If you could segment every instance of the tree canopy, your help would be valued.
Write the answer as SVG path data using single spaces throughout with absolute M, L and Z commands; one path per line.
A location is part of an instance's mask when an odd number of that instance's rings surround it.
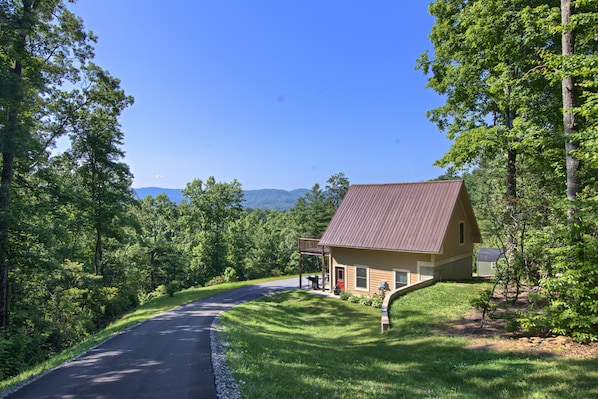
M 576 1 L 519 0 L 499 1 L 438 0 L 430 3 L 429 11 L 436 18 L 430 37 L 435 51 L 424 53 L 418 61 L 418 67 L 429 76 L 428 86 L 445 97 L 445 104 L 429 112 L 429 116 L 454 144 L 436 164 L 465 172 L 468 180 L 484 193 L 477 210 L 487 220 L 483 222 L 496 245 L 507 247 L 506 263 L 497 277 L 506 286 L 527 282 L 539 287 L 543 298 L 551 304 L 540 322 L 527 319 L 526 324 L 540 330 L 577 334 L 578 339 L 598 339 L 596 318 L 598 313 L 581 304 L 597 298 L 592 290 L 584 290 L 587 299 L 576 301 L 580 292 L 572 288 L 584 278 L 593 279 L 597 253 L 579 249 L 580 243 L 587 249 L 595 246 L 588 237 L 595 236 L 597 219 L 595 215 L 596 194 L 595 187 L 596 165 L 591 162 L 596 150 L 593 122 L 596 118 L 595 98 L 596 30 L 597 2 L 592 0 Z M 578 315 L 567 319 L 566 329 L 559 320 L 565 313 Z M 567 284 L 562 278 L 569 275 Z

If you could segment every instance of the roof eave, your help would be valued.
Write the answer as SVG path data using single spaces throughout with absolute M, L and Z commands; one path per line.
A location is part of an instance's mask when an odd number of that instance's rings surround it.
M 329 248 L 339 248 L 352 249 L 365 250 L 384 251 L 393 252 L 410 253 L 423 254 L 438 255 L 442 253 L 441 249 L 433 250 L 416 250 L 388 248 L 365 247 L 359 246 L 344 245 L 334 244 L 319 244 L 324 245 Z

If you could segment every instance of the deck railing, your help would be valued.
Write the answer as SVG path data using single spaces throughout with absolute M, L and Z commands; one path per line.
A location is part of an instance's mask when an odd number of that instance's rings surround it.
M 318 244 L 320 240 L 320 238 L 298 238 L 298 248 L 300 253 L 307 252 L 314 252 L 319 249 L 321 252 L 321 248 Z

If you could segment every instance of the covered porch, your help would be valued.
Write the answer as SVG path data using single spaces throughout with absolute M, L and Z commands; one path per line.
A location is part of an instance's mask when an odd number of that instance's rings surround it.
M 309 238 L 305 238 L 299 237 L 298 240 L 299 268 L 299 287 L 301 290 L 303 283 L 302 279 L 303 277 L 303 267 L 302 262 L 303 256 L 314 256 L 321 257 L 321 276 L 311 276 L 317 278 L 317 285 L 323 292 L 330 289 L 329 279 L 327 279 L 328 274 L 327 265 L 327 258 L 329 258 L 329 248 L 324 246 L 319 245 L 320 238 L 315 237 Z

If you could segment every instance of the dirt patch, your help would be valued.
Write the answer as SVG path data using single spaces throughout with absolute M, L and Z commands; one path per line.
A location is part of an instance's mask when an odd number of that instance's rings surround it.
M 492 350 L 526 354 L 534 356 L 552 356 L 585 358 L 598 357 L 598 343 L 581 344 L 575 342 L 569 337 L 564 336 L 548 337 L 542 337 L 525 335 L 520 331 L 510 331 L 509 321 L 514 313 L 528 304 L 526 292 L 523 292 L 516 303 L 506 302 L 503 297 L 493 298 L 493 302 L 497 307 L 492 317 L 481 322 L 481 314 L 473 309 L 469 311 L 466 317 L 447 321 L 433 332 L 440 334 L 464 338 L 468 340 L 467 348 L 474 350 Z

